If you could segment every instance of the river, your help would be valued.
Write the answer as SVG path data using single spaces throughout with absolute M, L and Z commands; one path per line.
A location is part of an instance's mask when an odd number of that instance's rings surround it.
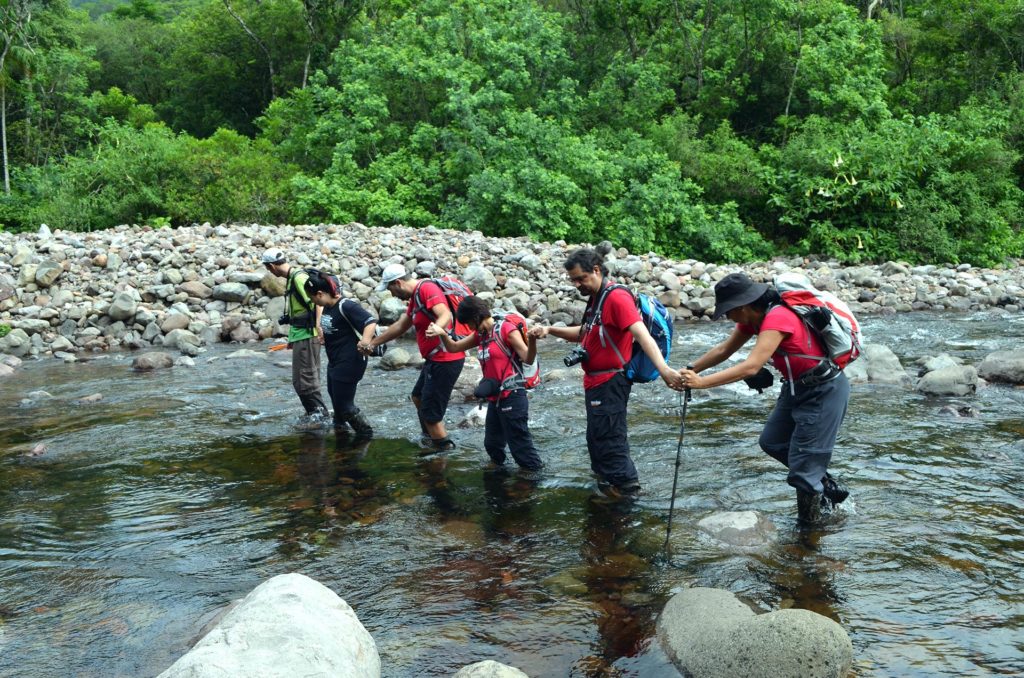
M 791 607 L 811 609 L 842 623 L 853 639 L 855 676 L 1018 675 L 1024 671 L 1024 390 L 994 385 L 957 401 L 924 397 L 905 387 L 857 384 L 831 469 L 852 489 L 851 499 L 817 531 L 797 532 L 793 492 L 784 482 L 784 469 L 757 449 L 756 438 L 776 391 L 758 395 L 741 384 L 695 395 L 689 407 L 670 554 L 662 552 L 679 426 L 679 396 L 659 384 L 635 386 L 631 404 L 631 442 L 645 492 L 632 508 L 597 502 L 586 457 L 582 398 L 578 379 L 546 384 L 533 393 L 531 424 L 548 469 L 539 480 L 486 470 L 481 429 L 453 430 L 459 448 L 445 457 L 419 457 L 418 430 L 407 396 L 416 372 L 370 370 L 357 396 L 378 434 L 368 445 L 294 429 L 299 406 L 281 357 L 226 359 L 238 347 L 218 346 L 196 358 L 197 367 L 132 374 L 128 352 L 68 365 L 55 360 L 28 361 L 0 386 L 0 676 L 142 676 L 158 674 L 184 652 L 205 621 L 269 577 L 294 570 L 312 576 L 344 597 L 376 640 L 385 676 L 450 676 L 462 665 L 493 658 L 536 676 L 677 676 L 654 637 L 655 617 L 671 594 L 691 584 L 729 589 L 762 611 Z M 863 319 L 867 339 L 891 347 L 912 374 L 916 358 L 947 352 L 976 364 L 991 351 L 1024 343 L 1024 316 L 993 312 L 970 315 L 911 314 Z M 762 511 L 779 527 L 776 543 L 750 552 L 725 549 L 698 534 L 695 522 L 718 510 Z M 728 323 L 677 324 L 677 365 L 724 337 Z M 564 344 L 549 338 L 541 355 L 545 367 L 559 366 Z M 976 417 L 953 416 L 944 405 L 975 407 Z M 448 411 L 454 421 L 471 406 L 459 404 Z M 97 392 L 103 399 L 89 405 L 74 402 Z

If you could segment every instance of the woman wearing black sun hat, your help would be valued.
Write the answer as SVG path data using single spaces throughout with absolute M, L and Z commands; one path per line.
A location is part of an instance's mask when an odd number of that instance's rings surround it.
M 754 377 L 770 359 L 785 379 L 779 398 L 760 435 L 759 446 L 789 469 L 787 482 L 796 489 L 799 519 L 807 524 L 819 519 L 821 505 L 839 504 L 849 494 L 827 471 L 838 432 L 847 410 L 851 385 L 841 370 L 830 361 L 819 340 L 793 311 L 784 305 L 778 292 L 769 285 L 752 281 L 745 273 L 735 273 L 726 276 L 714 286 L 716 302 L 713 319 L 725 316 L 736 324 L 729 337 L 693 362 L 693 369 L 681 370 L 686 387 L 693 389 L 710 388 Z M 700 376 L 699 372 L 723 362 L 748 342 L 753 335 L 757 337 L 754 347 L 743 361 L 707 376 Z

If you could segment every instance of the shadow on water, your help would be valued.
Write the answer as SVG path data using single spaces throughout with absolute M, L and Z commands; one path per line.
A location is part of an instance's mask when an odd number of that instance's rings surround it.
M 578 382 L 551 382 L 532 395 L 531 426 L 547 467 L 539 478 L 487 466 L 480 430 L 453 429 L 457 451 L 423 457 L 407 394 L 415 374 L 372 371 L 357 398 L 379 435 L 370 441 L 293 429 L 296 408 L 288 371 L 261 359 L 227 360 L 215 348 L 199 369 L 166 370 L 159 378 L 129 373 L 130 355 L 66 367 L 54 361 L 29 362 L 0 387 L 0 666 L 2 675 L 138 676 L 158 674 L 181 655 L 204 622 L 270 576 L 296 570 L 315 578 L 345 597 L 376 640 L 386 676 L 450 676 L 461 666 L 485 659 L 502 661 L 535 676 L 638 677 L 676 675 L 654 638 L 657 614 L 674 591 L 693 585 L 727 588 L 762 611 L 791 607 L 814 610 L 843 624 L 852 635 L 858 676 L 1018 675 L 1024 670 L 1024 574 L 1024 521 L 1020 511 L 1024 481 L 1024 391 L 995 385 L 959 400 L 925 398 L 901 386 L 857 385 L 832 467 L 854 490 L 843 510 L 811 534 L 796 530 L 792 491 L 781 466 L 756 450 L 757 435 L 775 397 L 730 387 L 695 396 L 689 410 L 669 556 L 663 550 L 679 421 L 677 397 L 655 384 L 635 387 L 630 410 L 631 443 L 645 492 L 635 505 L 605 504 L 596 497 L 583 443 L 584 425 Z M 1019 346 L 1024 325 L 985 315 L 950 322 L 925 315 L 868 322 L 870 338 L 894 347 L 905 362 L 946 351 L 976 364 L 990 350 Z M 776 523 L 777 539 L 759 551 L 733 551 L 700 536 L 695 523 L 713 512 L 755 509 Z M 725 324 L 679 326 L 682 356 L 696 355 L 725 335 Z M 95 392 L 104 395 L 98 402 L 75 404 Z M 542 358 L 556 365 L 558 345 Z M 453 403 L 453 421 L 469 406 Z

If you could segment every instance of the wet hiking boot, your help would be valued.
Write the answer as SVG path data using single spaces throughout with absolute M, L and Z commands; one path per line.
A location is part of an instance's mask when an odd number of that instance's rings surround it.
M 441 439 L 434 439 L 427 437 L 421 440 L 425 448 L 418 453 L 422 457 L 428 457 L 438 453 L 450 451 L 456 448 L 455 444 L 449 436 Z
M 798 520 L 805 525 L 816 523 L 821 519 L 821 504 L 822 494 L 815 492 L 808 492 L 801 490 L 797 490 L 797 498 Z
M 635 501 L 639 496 L 641 488 L 638 482 L 627 483 L 620 486 L 614 485 L 603 481 L 598 483 L 598 488 L 602 495 L 613 502 L 626 502 Z
M 361 413 L 357 413 L 349 418 L 348 422 L 352 427 L 357 435 L 364 437 L 369 437 L 373 435 L 373 429 L 366 417 Z
M 849 495 L 849 491 L 834 478 L 826 473 L 822 481 L 823 488 L 822 497 L 822 503 L 827 504 L 830 508 L 841 503 L 847 499 Z

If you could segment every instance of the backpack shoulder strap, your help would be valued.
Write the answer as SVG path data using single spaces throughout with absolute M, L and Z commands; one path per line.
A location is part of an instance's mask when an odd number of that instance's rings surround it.
M 519 361 L 519 357 L 505 341 L 502 335 L 505 322 L 509 320 L 508 314 L 500 312 L 495 312 L 491 314 L 495 320 L 495 324 L 492 330 L 492 336 L 494 341 L 507 357 L 514 361 Z M 524 335 L 524 342 L 526 338 L 522 323 L 519 323 L 519 329 Z
M 350 327 L 358 340 L 362 338 L 362 336 L 355 327 L 350 319 L 345 312 L 344 307 L 345 302 L 350 300 L 342 298 L 338 303 L 338 310 L 340 315 L 346 322 Z
M 300 305 L 308 312 L 313 312 L 313 305 L 311 301 L 307 303 L 300 290 L 297 288 L 295 280 L 300 273 L 306 272 L 305 269 L 292 269 L 288 275 L 286 285 L 286 296 L 297 300 Z

